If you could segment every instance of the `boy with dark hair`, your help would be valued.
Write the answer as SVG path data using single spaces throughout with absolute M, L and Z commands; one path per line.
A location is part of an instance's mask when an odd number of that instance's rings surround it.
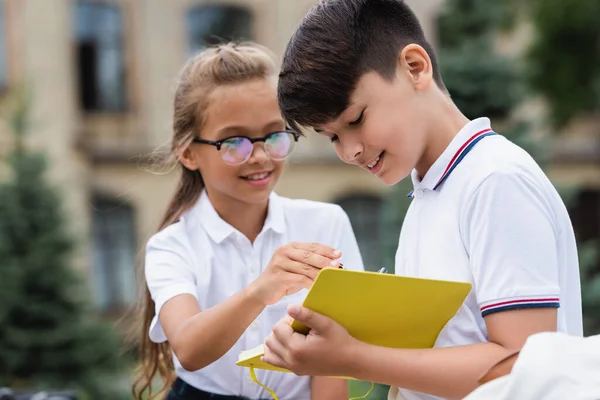
M 391 385 L 390 399 L 462 398 L 477 387 L 479 378 L 498 360 L 520 348 L 530 334 L 546 331 L 558 331 L 582 337 L 581 297 L 576 242 L 566 208 L 550 181 L 527 153 L 491 129 L 490 120 L 484 117 L 469 121 L 453 103 L 444 86 L 433 51 L 412 11 L 402 0 L 323 0 L 307 14 L 288 44 L 281 69 L 278 96 L 284 117 L 293 128 L 309 127 L 330 138 L 341 160 L 363 167 L 391 186 L 410 175 L 414 186 L 413 199 L 401 231 L 395 266 L 396 275 L 471 282 L 474 287 L 461 307 L 440 333 L 433 349 L 392 349 L 369 345 L 352 338 L 339 323 L 299 306 L 289 307 L 289 315 L 313 328 L 307 337 L 293 332 L 286 319 L 277 324 L 266 341 L 265 361 L 303 375 L 347 376 Z

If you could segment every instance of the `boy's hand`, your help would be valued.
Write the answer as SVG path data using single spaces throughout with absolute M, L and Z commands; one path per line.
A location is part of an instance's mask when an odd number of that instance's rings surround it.
M 262 360 L 272 365 L 290 370 L 300 376 L 304 375 L 319 376 L 351 376 L 352 348 L 359 342 L 348 334 L 345 328 L 329 318 L 297 305 L 290 305 L 288 309 L 289 316 L 285 317 L 275 325 L 272 332 L 265 341 L 265 352 Z M 312 328 L 307 336 L 294 332 L 290 324 L 292 318 Z

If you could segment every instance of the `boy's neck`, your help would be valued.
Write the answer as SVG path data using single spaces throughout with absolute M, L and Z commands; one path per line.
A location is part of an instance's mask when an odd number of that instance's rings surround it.
M 416 170 L 420 180 L 424 177 L 431 167 L 447 148 L 450 143 L 458 133 L 469 121 L 449 98 L 444 95 L 444 98 L 437 102 L 437 105 L 428 110 L 431 115 L 435 115 L 435 119 L 430 126 L 427 136 L 425 148 L 421 157 L 416 166 Z
M 253 243 L 256 238 L 263 228 L 268 212 L 268 202 L 252 204 L 245 203 L 224 195 L 219 194 L 211 196 L 209 192 L 209 197 L 215 210 L 222 219 L 236 229 L 245 236 Z

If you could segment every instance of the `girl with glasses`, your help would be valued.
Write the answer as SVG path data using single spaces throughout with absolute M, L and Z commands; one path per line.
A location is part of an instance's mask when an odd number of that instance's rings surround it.
M 162 220 L 159 230 L 147 243 L 144 269 L 146 282 L 140 347 L 141 369 L 133 390 L 137 400 L 154 398 L 167 392 L 167 400 L 210 399 L 268 399 L 270 395 L 251 379 L 249 370 L 235 365 L 240 352 L 262 344 L 276 322 L 285 316 L 288 304 L 300 304 L 320 270 L 329 267 L 338 268 L 343 261 L 346 268 L 363 270 L 361 256 L 348 218 L 340 206 L 305 200 L 294 200 L 278 196 L 273 190 L 300 136 L 285 127 L 276 99 L 276 67 L 269 51 L 256 44 L 226 44 L 207 49 L 187 62 L 181 73 L 174 100 L 172 151 L 181 169 L 179 184 Z M 320 377 L 300 377 L 290 373 L 256 370 L 258 380 L 284 400 L 339 400 L 348 398 L 346 381 Z M 156 392 L 155 376 L 159 374 L 165 384 Z

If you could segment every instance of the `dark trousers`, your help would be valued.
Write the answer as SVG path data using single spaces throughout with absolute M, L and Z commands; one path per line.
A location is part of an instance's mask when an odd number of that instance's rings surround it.
M 166 400 L 253 400 L 242 397 L 222 395 L 205 392 L 188 384 L 179 378 L 177 378 L 174 382 L 169 391 Z

